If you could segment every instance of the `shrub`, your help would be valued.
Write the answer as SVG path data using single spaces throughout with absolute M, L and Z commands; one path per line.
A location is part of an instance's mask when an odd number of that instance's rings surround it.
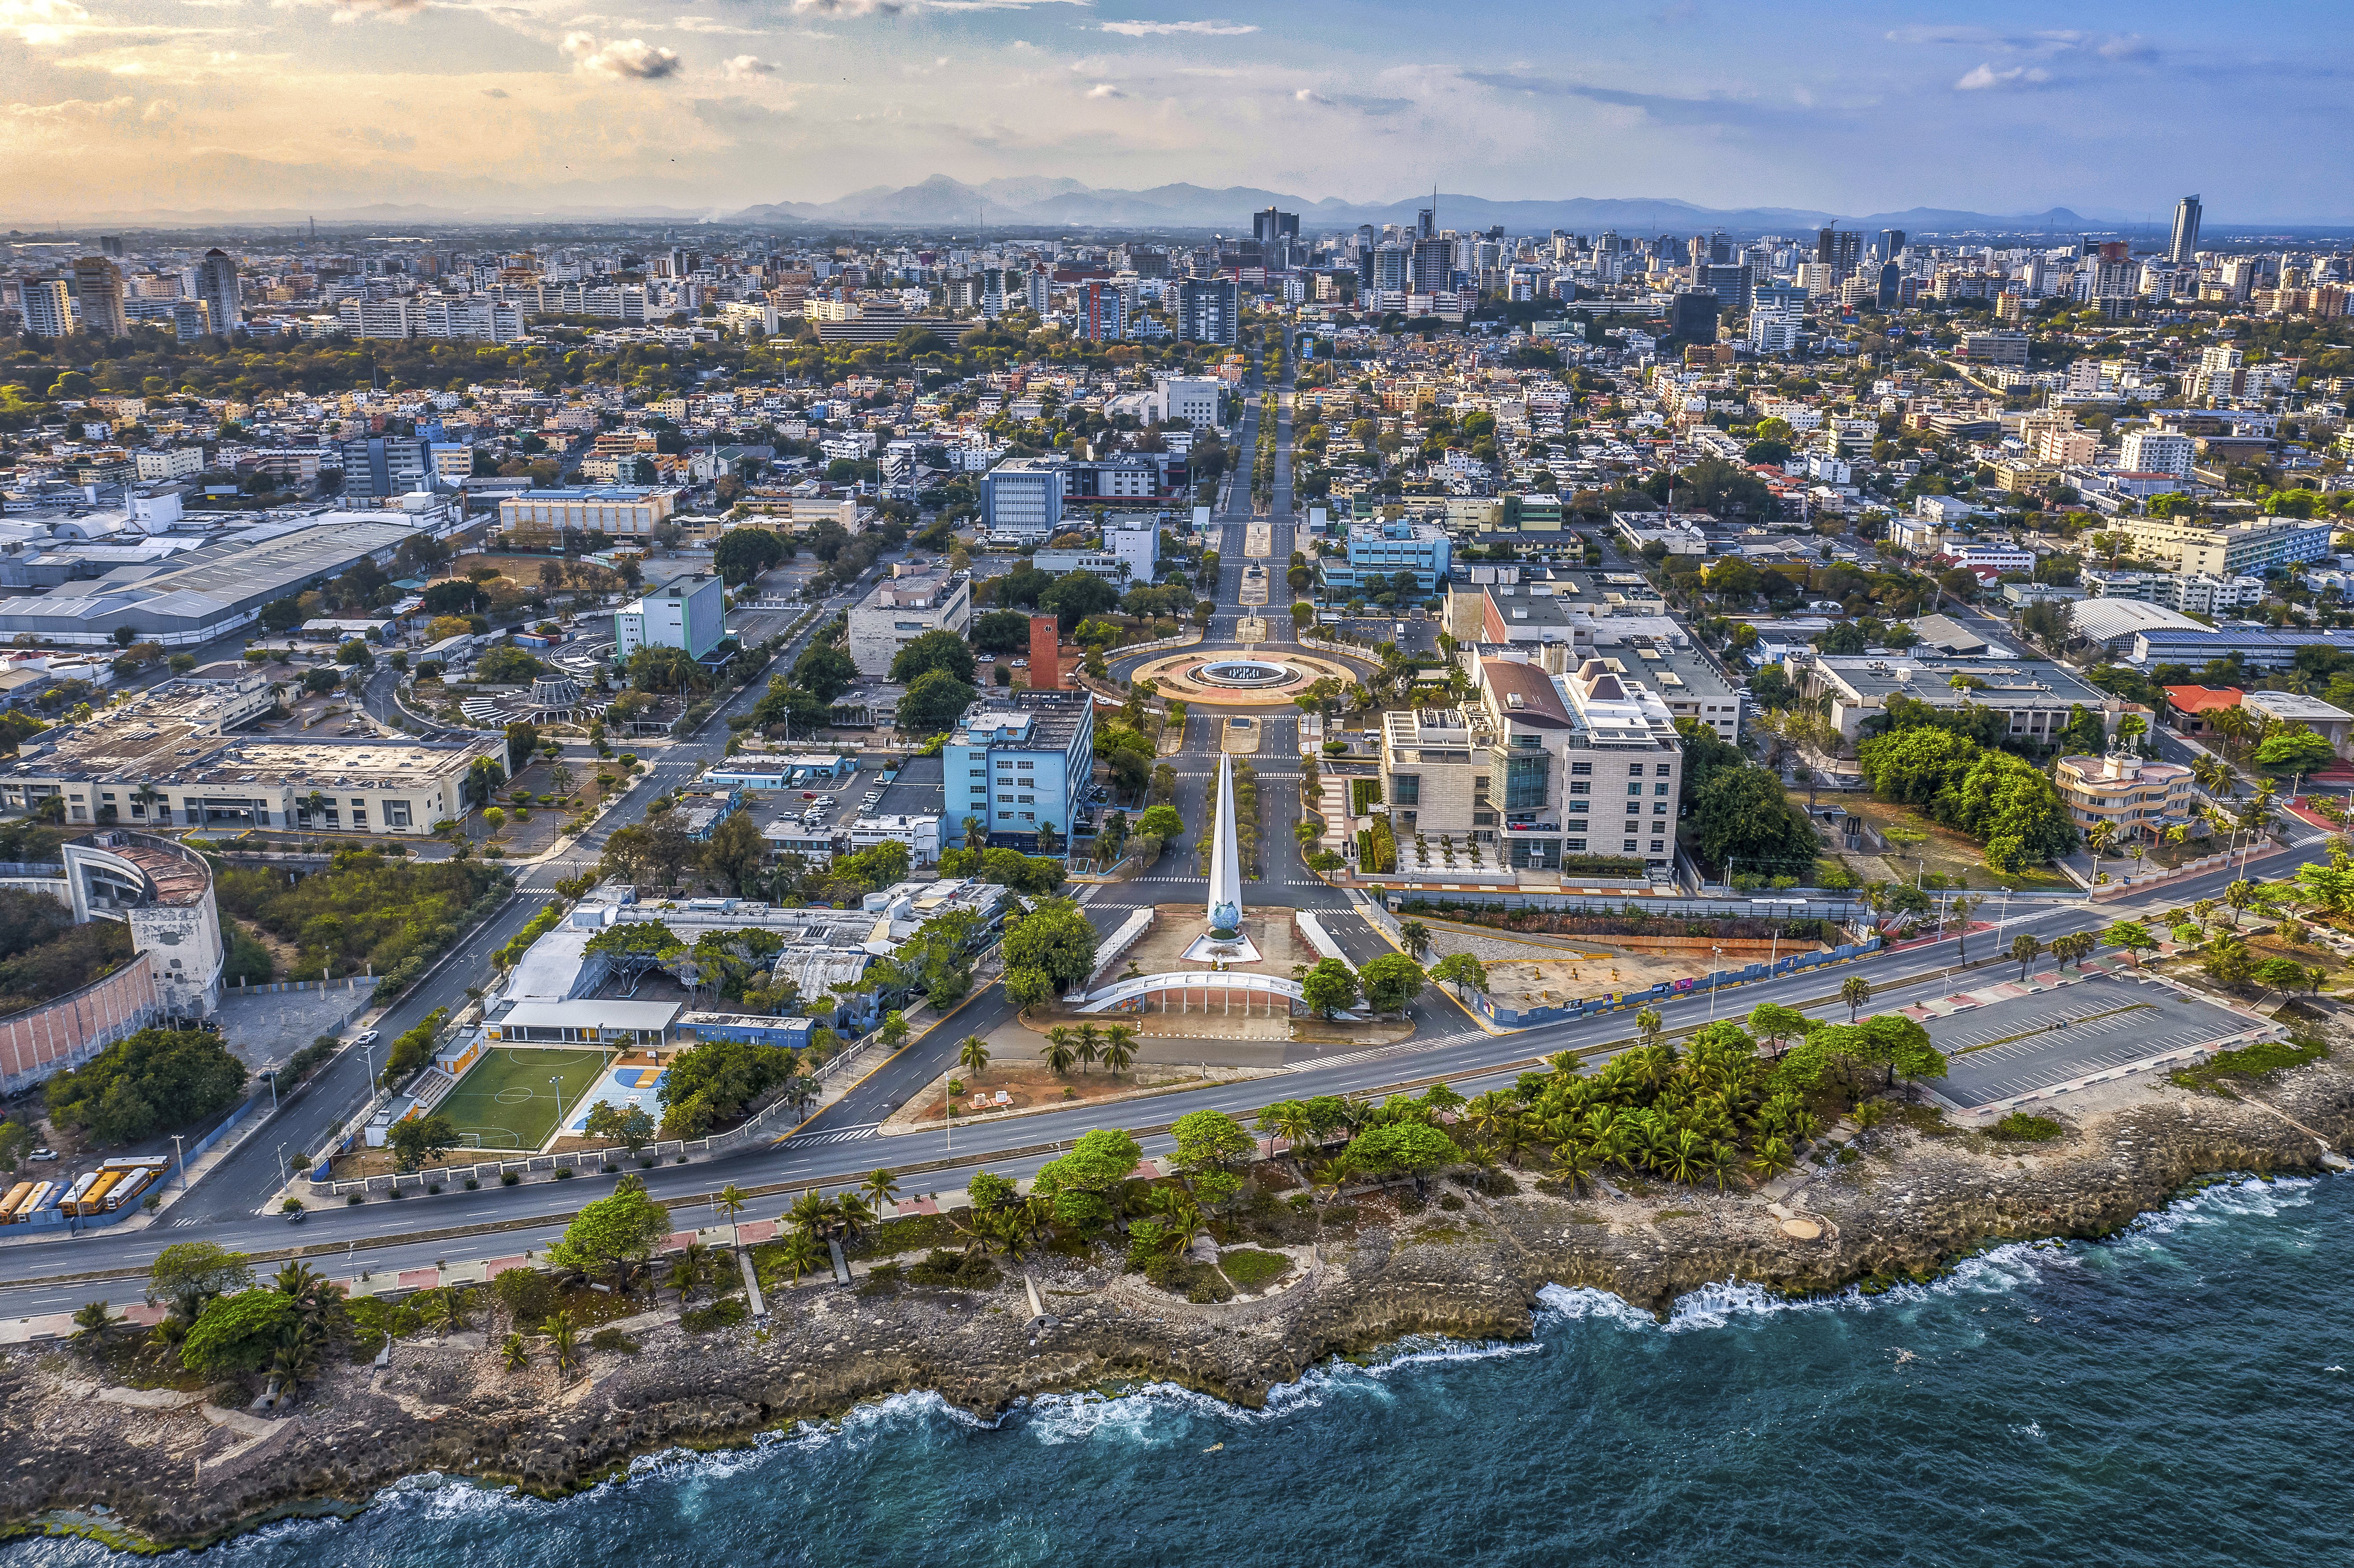
M 1988 1129 L 1990 1136 L 1999 1140 L 2020 1142 L 2049 1142 L 2064 1136 L 2068 1128 L 2056 1119 L 2014 1111 L 2000 1119 Z
M 557 1290 L 551 1276 L 530 1266 L 506 1269 L 491 1281 L 493 1293 L 518 1328 L 540 1323 L 557 1305 Z
M 511 1171 L 502 1171 L 500 1177 L 502 1186 L 513 1186 L 518 1184 L 521 1180 L 521 1173 Z
M 639 1353 L 641 1347 L 637 1341 L 630 1338 L 617 1328 L 608 1327 L 597 1330 L 590 1340 L 591 1350 L 601 1351 L 613 1351 L 632 1355 Z
M 1289 1271 L 1292 1266 L 1290 1260 L 1283 1255 L 1249 1248 L 1238 1248 L 1221 1253 L 1218 1266 L 1235 1285 L 1243 1290 L 1258 1291 Z
M 748 1304 L 738 1297 L 728 1297 L 705 1307 L 688 1310 L 682 1315 L 681 1327 L 690 1332 L 704 1332 L 739 1326 L 749 1319 L 750 1311 Z
M 1000 1278 L 998 1267 L 983 1255 L 953 1253 L 934 1247 L 926 1258 L 907 1269 L 906 1276 L 910 1282 L 923 1286 L 946 1288 L 985 1289 L 994 1287 Z

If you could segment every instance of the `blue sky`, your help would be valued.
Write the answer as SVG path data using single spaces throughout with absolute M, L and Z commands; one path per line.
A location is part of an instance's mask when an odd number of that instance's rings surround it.
M 1390 200 L 1433 185 L 1496 197 L 1672 196 L 1713 207 L 1790 206 L 1862 213 L 1925 204 L 2008 214 L 2053 206 L 2160 220 L 2180 193 L 2200 191 L 2217 221 L 2354 221 L 2345 148 L 2354 61 L 2346 5 L 1784 5 L 1678 0 L 1616 7 L 1507 4 L 1137 4 L 1125 0 L 0 0 L 0 216 L 12 222 L 158 208 L 646 202 L 711 211 L 923 179 L 1061 176 L 1103 186 L 1254 184 L 1311 197 Z

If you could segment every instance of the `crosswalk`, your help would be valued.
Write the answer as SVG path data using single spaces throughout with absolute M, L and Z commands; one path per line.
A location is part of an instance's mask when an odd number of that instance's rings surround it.
M 875 1137 L 880 1129 L 879 1123 L 794 1136 L 783 1141 L 782 1147 L 788 1150 L 801 1150 L 864 1140 Z

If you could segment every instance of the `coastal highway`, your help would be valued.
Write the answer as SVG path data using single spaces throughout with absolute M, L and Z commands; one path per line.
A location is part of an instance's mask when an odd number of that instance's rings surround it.
M 774 1217 L 805 1187 L 846 1187 L 875 1168 L 928 1167 L 900 1179 L 907 1192 L 955 1190 L 980 1168 L 1018 1177 L 1032 1174 L 1070 1140 L 1094 1127 L 1164 1128 L 1190 1109 L 1220 1108 L 1246 1122 L 1271 1101 L 1321 1094 L 1359 1095 L 1442 1078 L 1467 1095 L 1510 1084 L 1541 1056 L 1567 1048 L 1604 1057 L 1637 1044 L 1633 1016 L 1625 1013 L 1490 1036 L 1439 991 L 1424 998 L 1421 1032 L 1401 1045 L 1343 1056 L 1273 1077 L 1168 1093 L 1108 1107 L 1047 1111 L 956 1131 L 876 1136 L 872 1107 L 849 1096 L 785 1141 L 735 1157 L 643 1172 L 651 1196 L 672 1205 L 678 1226 L 716 1223 L 699 1204 L 723 1184 L 765 1189 L 746 1217 Z M 137 1300 L 141 1275 L 164 1245 L 198 1239 L 252 1253 L 298 1247 L 325 1271 L 340 1273 L 339 1259 L 375 1271 L 544 1250 L 578 1206 L 610 1190 L 594 1178 L 317 1209 L 302 1227 L 250 1213 L 197 1227 L 164 1224 L 125 1235 L 103 1231 L 80 1239 L 0 1251 L 0 1318 L 68 1310 L 90 1299 Z M 1845 1020 L 1835 992 L 1846 975 L 1862 973 L 1874 984 L 1873 1009 L 1893 1009 L 2012 974 L 2004 948 L 2020 930 L 2044 938 L 2114 923 L 2130 911 L 2071 904 L 2018 910 L 2000 929 L 1971 936 L 1972 977 L 1957 979 L 1951 938 L 1848 966 L 1741 987 L 1716 999 L 1716 1016 L 1734 1019 L 1762 1001 L 1802 1007 L 1815 1016 Z M 948 1056 L 967 1028 L 956 1015 L 894 1061 Z M 1711 1001 L 1699 995 L 1660 1005 L 1670 1034 L 1707 1022 Z M 2168 892 L 2165 906 L 2220 890 L 2221 876 Z M 1148 1157 L 1172 1148 L 1165 1132 L 1141 1136 Z M 78 1281 L 57 1276 L 115 1276 Z

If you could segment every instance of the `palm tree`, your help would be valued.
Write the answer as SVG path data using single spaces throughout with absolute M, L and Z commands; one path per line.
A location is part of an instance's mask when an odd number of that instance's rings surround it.
M 885 1168 L 879 1168 L 870 1173 L 861 1184 L 861 1190 L 877 1212 L 885 1207 L 895 1203 L 899 1189 L 890 1171 Z
M 1317 1146 L 1319 1138 L 1312 1116 L 1305 1103 L 1298 1100 L 1288 1100 L 1273 1108 L 1261 1119 L 1265 1129 L 1287 1141 L 1289 1153 L 1305 1181 L 1308 1152 Z
M 750 1194 L 731 1182 L 723 1187 L 713 1200 L 714 1207 L 726 1217 L 731 1226 L 731 1245 L 737 1253 L 741 1251 L 740 1228 L 737 1223 L 737 1214 L 750 1203 Z
M 1663 1025 L 1662 1016 L 1656 1009 L 1646 1007 L 1638 1012 L 1637 1022 L 1638 1029 L 1647 1045 L 1656 1042 L 1660 1034 Z
M 1535 1139 L 1535 1133 L 1527 1118 L 1516 1112 L 1505 1116 L 1500 1121 L 1494 1134 L 1493 1141 L 1508 1161 L 1517 1169 L 1520 1162 L 1520 1156 Z
M 1076 1055 L 1073 1044 L 1073 1032 L 1068 1026 L 1057 1025 L 1047 1030 L 1047 1044 L 1039 1052 L 1053 1075 L 1059 1076 L 1068 1074 Z
M 677 1293 L 682 1308 L 691 1294 L 701 1285 L 709 1262 L 708 1248 L 698 1243 L 690 1243 L 672 1265 L 664 1283 Z
M 546 1330 L 560 1381 L 567 1381 L 578 1369 L 581 1361 L 577 1327 L 568 1310 L 559 1310 L 547 1320 Z
M 1738 1171 L 1738 1159 L 1731 1145 L 1723 1143 L 1713 1144 L 1701 1165 L 1702 1171 L 1720 1192 L 1724 1190 L 1728 1178 Z
M 2040 938 L 2031 933 L 2021 933 L 2015 938 L 2010 945 L 2010 956 L 2020 964 L 2021 972 L 2020 979 L 2023 982 L 2031 965 L 2043 949 L 2043 943 Z
M 1559 1141 L 1553 1148 L 1553 1168 L 1556 1180 L 1573 1193 L 1582 1192 L 1591 1182 L 1595 1162 L 1591 1152 L 1573 1138 Z
M 1789 1168 L 1791 1161 L 1789 1145 L 1779 1137 L 1770 1137 L 1756 1145 L 1748 1165 L 1749 1171 L 1762 1178 L 1769 1178 Z
M 1676 1133 L 1661 1150 L 1660 1169 L 1670 1179 L 1682 1184 L 1695 1184 L 1695 1177 L 1708 1156 L 1709 1147 L 1697 1132 L 1688 1128 Z
M 93 1343 L 101 1342 L 111 1323 L 109 1314 L 109 1304 L 103 1300 L 94 1300 L 85 1304 L 75 1311 L 72 1320 L 76 1327 L 76 1338 Z
M 1127 1069 L 1134 1059 L 1137 1031 L 1133 1025 L 1115 1024 L 1107 1027 L 1105 1042 L 1100 1048 L 1100 1057 L 1109 1072 L 1116 1075 Z
M 1420 920 L 1409 919 L 1399 923 L 1399 939 L 1405 951 L 1418 961 L 1422 960 L 1431 948 L 1431 937 L 1427 927 Z
M 833 1201 L 835 1216 L 846 1237 L 854 1239 L 873 1228 L 876 1223 L 875 1212 L 857 1192 L 841 1193 Z
M 500 1355 L 503 1366 L 509 1372 L 520 1372 L 529 1364 L 529 1353 L 524 1335 L 518 1331 L 510 1331 L 502 1342 Z
M 2095 823 L 2086 833 L 2086 841 L 2096 857 L 2105 853 L 2115 836 L 2117 830 L 2115 821 L 2105 820 Z
M 832 1229 L 836 1213 L 835 1204 L 811 1186 L 785 1213 L 784 1222 L 790 1228 L 821 1238 Z
M 461 1287 L 446 1287 L 435 1293 L 430 1313 L 435 1325 L 444 1335 L 464 1330 L 468 1327 L 465 1305 L 465 1293 Z
M 1087 1065 L 1099 1059 L 1102 1032 L 1092 1022 L 1083 1022 L 1076 1028 L 1074 1050 L 1080 1063 L 1083 1075 Z
M 2240 914 L 2258 900 L 2259 885 L 2251 880 L 2234 880 L 2225 889 L 2222 899 L 2232 911 L 2231 923 L 2236 928 Z
M 991 1058 L 991 1054 L 986 1040 L 976 1034 L 966 1036 L 960 1047 L 956 1059 L 960 1066 L 968 1069 L 976 1078 L 985 1073 Z
M 1854 1023 L 1861 1008 L 1871 1001 L 1873 992 L 1869 981 L 1861 975 L 1850 975 L 1842 981 L 1839 993 L 1840 1001 L 1850 1007 L 1850 1024 Z
M 1564 1050 L 1548 1054 L 1543 1059 L 1554 1075 L 1563 1079 L 1575 1079 L 1582 1068 L 1582 1059 L 1574 1052 Z
M 1162 1219 L 1166 1245 L 1172 1254 L 1182 1254 L 1207 1230 L 1207 1223 L 1201 1210 L 1192 1202 L 1181 1201 L 1164 1213 Z
M 792 1284 L 797 1286 L 802 1277 L 824 1266 L 825 1258 L 816 1236 L 807 1231 L 795 1231 L 784 1240 L 779 1254 L 779 1260 L 790 1272 Z
M 274 1351 L 269 1371 L 271 1393 L 282 1388 L 292 1390 L 314 1378 L 318 1370 L 317 1336 L 307 1325 L 298 1323 L 291 1333 L 283 1338 Z

